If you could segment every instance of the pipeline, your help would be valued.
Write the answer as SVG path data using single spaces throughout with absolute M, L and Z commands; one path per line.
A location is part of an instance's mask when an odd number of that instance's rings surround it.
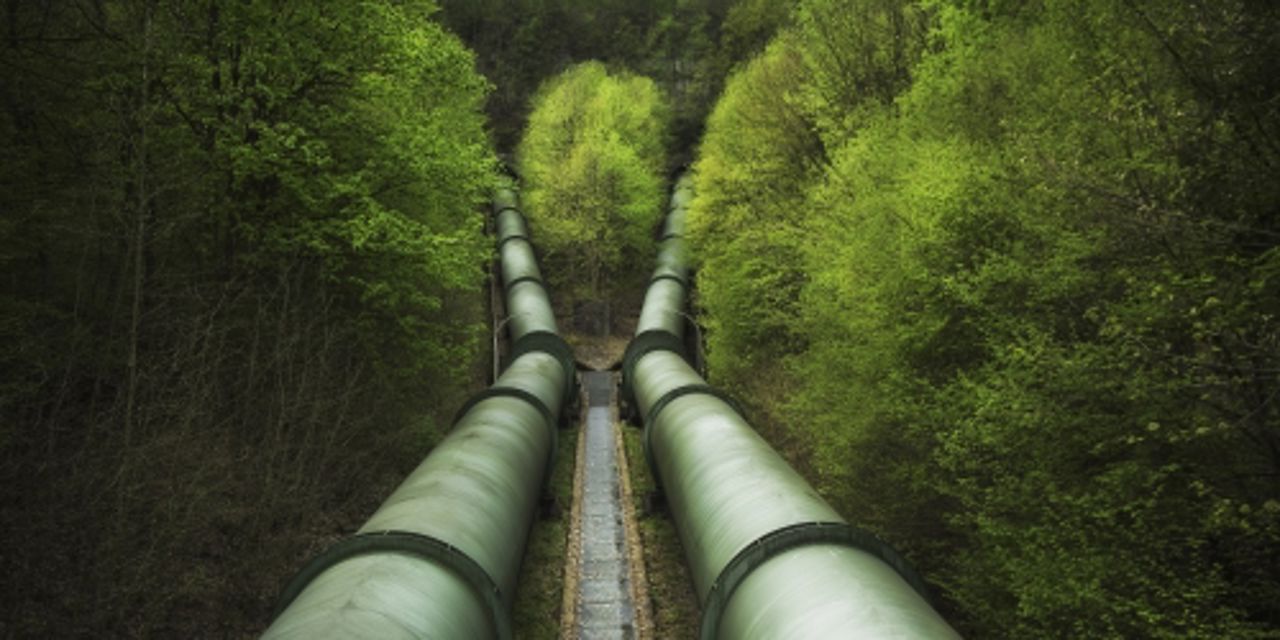
M 686 208 L 693 194 L 688 173 L 677 180 L 658 255 L 658 264 L 647 291 L 636 333 L 623 358 L 622 398 L 643 421 L 646 459 L 678 530 L 702 609 L 700 636 L 705 640 L 720 638 L 956 638 L 960 637 L 929 604 L 922 581 L 888 545 L 843 520 L 751 427 L 731 398 L 708 384 L 687 362 L 683 343 L 689 272 L 683 233 Z
M 365 638 L 511 638 L 510 611 L 515 582 L 542 488 L 550 470 L 560 416 L 576 396 L 573 352 L 559 335 L 522 214 L 517 210 L 514 190 L 503 187 L 494 196 L 494 217 L 512 348 L 509 365 L 490 388 L 471 397 L 459 411 L 451 431 L 353 536 L 332 546 L 307 564 L 284 589 L 273 624 L 265 631 L 264 638 L 360 637 Z

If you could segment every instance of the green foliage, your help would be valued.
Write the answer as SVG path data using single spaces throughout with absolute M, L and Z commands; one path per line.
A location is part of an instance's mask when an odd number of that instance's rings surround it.
M 795 36 L 801 44 L 797 48 L 809 72 L 809 78 L 799 90 L 804 111 L 812 118 L 819 132 L 834 145 L 852 136 L 863 124 L 864 119 L 878 108 L 891 103 L 897 95 L 910 85 L 912 69 L 926 45 L 927 24 L 925 11 L 913 3 L 902 0 L 870 0 L 851 2 L 837 0 L 800 2 L 795 11 Z
M 237 118 L 215 123 L 215 154 L 229 159 L 232 185 L 248 200 L 264 204 L 256 213 L 238 218 L 237 231 L 253 246 L 240 260 L 271 266 L 286 257 L 319 260 L 321 274 L 354 302 L 359 335 L 387 373 L 410 379 L 432 371 L 455 375 L 475 345 L 452 318 L 438 315 L 447 294 L 477 287 L 480 265 L 488 251 L 475 209 L 485 196 L 491 174 L 490 155 L 479 114 L 486 86 L 474 73 L 471 55 L 427 17 L 430 5 L 402 6 L 367 3 L 354 5 L 340 25 L 318 10 L 289 12 L 285 26 L 307 36 L 301 45 L 268 41 L 270 31 L 256 33 L 254 25 L 270 25 L 272 9 L 255 5 L 227 8 L 222 19 L 246 25 L 247 33 L 229 35 L 273 44 L 252 48 L 253 58 L 239 63 L 265 71 L 236 89 L 257 107 L 242 110 Z M 192 77 L 173 79 L 175 86 L 200 87 L 195 79 L 214 70 L 195 66 Z M 188 98 L 198 103 L 219 98 L 197 94 Z
M 724 19 L 722 27 L 721 47 L 728 51 L 728 58 L 731 62 L 746 61 L 764 49 L 778 29 L 789 22 L 790 15 L 796 3 L 794 0 L 742 0 L 731 5 Z
M 1280 87 L 1262 67 L 1280 51 L 1275 10 L 1245 3 L 1192 6 L 1151 2 L 925 3 L 801 1 L 792 27 L 731 81 L 712 118 L 700 156 L 692 222 L 715 381 L 748 390 L 790 427 L 778 437 L 797 446 L 810 473 L 847 515 L 886 534 L 936 580 L 959 627 L 977 637 L 1277 637 L 1280 414 L 1277 405 L 1276 217 Z M 795 71 L 769 80 L 758 69 L 778 62 L 781 50 L 794 51 Z M 778 362 L 785 373 L 760 384 L 759 362 Z M 796 141 L 817 139 L 819 153 L 795 155 Z
M 13 4 L 6 9 L 0 83 L 0 265 L 6 276 L 0 287 L 0 501 L 25 526 L 4 531 L 5 632 L 22 636 L 248 635 L 262 629 L 280 579 L 318 539 L 348 530 L 439 434 L 435 412 L 447 412 L 465 385 L 479 346 L 480 287 L 489 250 L 479 209 L 496 174 L 481 112 L 488 87 L 462 43 L 431 20 L 437 7 L 430 1 L 318 3 L 112 0 Z
M 500 150 L 515 149 L 531 109 L 530 99 L 544 80 L 577 63 L 599 59 L 614 68 L 625 68 L 653 79 L 670 99 L 676 151 L 687 152 L 700 135 L 705 118 L 730 69 L 762 47 L 784 20 L 792 0 L 463 0 L 442 0 L 443 20 L 478 53 L 480 70 L 497 86 L 487 107 Z
M 699 274 L 699 302 L 707 311 L 708 361 L 712 374 L 734 382 L 761 378 L 750 372 L 775 363 L 780 355 L 801 347 L 801 337 L 792 329 L 800 290 L 806 277 L 798 257 L 801 247 L 796 229 L 804 217 L 802 188 L 823 162 L 823 149 L 804 114 L 795 108 L 796 89 L 804 84 L 807 70 L 792 38 L 782 37 L 728 80 L 725 92 L 710 118 L 695 170 L 695 197 L 688 216 L 688 231 Z
M 525 186 L 524 202 L 548 262 L 547 275 L 566 292 L 573 283 L 585 283 L 590 294 L 598 294 L 610 275 L 636 261 L 651 250 L 651 233 L 663 213 L 663 177 L 666 166 L 666 132 L 670 115 L 664 98 L 652 80 L 624 73 L 610 74 L 602 63 L 583 63 L 548 81 L 535 99 L 534 110 L 519 150 L 520 167 Z

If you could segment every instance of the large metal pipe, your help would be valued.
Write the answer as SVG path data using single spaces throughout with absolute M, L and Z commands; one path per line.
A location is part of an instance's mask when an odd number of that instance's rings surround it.
M 646 295 L 638 330 L 623 359 L 623 395 L 645 421 L 645 454 L 675 521 L 702 607 L 701 638 L 955 638 L 959 637 L 928 603 L 921 580 L 891 548 L 868 533 L 850 526 L 750 426 L 732 400 L 708 384 L 687 362 L 682 345 L 687 278 L 683 220 L 693 190 L 687 173 L 677 183 L 659 254 L 659 264 Z
M 573 353 L 556 332 L 556 324 L 513 189 L 503 188 L 495 195 L 494 210 L 512 347 L 511 363 L 492 387 L 470 398 L 459 412 L 452 431 L 352 537 L 331 547 L 306 566 L 285 589 L 277 617 L 265 633 L 265 638 L 511 638 L 511 598 L 525 545 L 553 453 L 559 417 L 575 392 Z

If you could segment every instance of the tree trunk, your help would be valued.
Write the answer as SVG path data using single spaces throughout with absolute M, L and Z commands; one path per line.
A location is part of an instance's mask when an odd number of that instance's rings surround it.
M 138 101 L 138 126 L 134 159 L 135 163 L 136 201 L 135 222 L 133 232 L 133 291 L 128 350 L 128 375 L 124 429 L 124 447 L 127 452 L 132 443 L 135 428 L 138 379 L 138 352 L 144 283 L 146 223 L 150 199 L 148 180 L 147 132 L 149 115 L 149 60 L 151 45 L 152 4 L 148 2 L 144 5 L 141 80 Z

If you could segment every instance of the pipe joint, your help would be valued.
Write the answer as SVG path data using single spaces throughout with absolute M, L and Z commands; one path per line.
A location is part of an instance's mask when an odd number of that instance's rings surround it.
M 556 416 L 544 402 L 532 393 L 518 388 L 493 386 L 472 395 L 456 412 L 451 426 L 455 426 L 478 404 L 482 401 L 498 397 L 507 397 L 519 399 L 534 407 L 541 413 L 550 436 L 551 445 L 548 451 L 546 467 L 548 470 L 554 468 L 555 457 L 558 451 L 558 433 Z M 550 473 L 547 473 L 544 482 L 550 483 Z
M 712 396 L 724 402 L 745 421 L 746 417 L 741 405 L 729 394 L 708 384 L 690 384 L 669 390 L 657 399 L 651 406 L 648 413 L 644 418 L 644 431 L 642 437 L 645 458 L 656 488 L 660 493 L 663 489 L 661 479 L 651 444 L 654 426 L 661 411 L 672 401 L 682 396 L 693 394 L 702 394 Z
M 546 423 L 551 428 L 557 422 L 552 411 L 535 395 L 522 389 L 511 387 L 500 387 L 494 386 L 481 391 L 471 396 L 459 409 L 454 416 L 452 425 L 456 425 L 475 405 L 484 400 L 496 397 L 512 397 L 520 399 L 533 406 L 542 414 Z
M 753 571 L 770 559 L 789 550 L 810 545 L 838 545 L 850 547 L 872 555 L 888 565 L 928 603 L 930 599 L 923 581 L 903 558 L 891 547 L 873 534 L 843 522 L 804 522 L 790 525 L 768 532 L 743 547 L 721 570 L 703 600 L 703 613 L 700 624 L 700 640 L 713 640 L 717 637 L 722 616 L 734 592 Z
M 546 285 L 540 277 L 532 275 L 525 275 L 513 279 L 513 280 L 505 284 L 505 288 L 508 290 L 512 290 L 517 285 L 526 282 L 530 282 L 535 283 L 541 287 L 546 292 Z
M 648 413 L 644 418 L 646 426 L 653 424 L 662 410 L 673 400 L 682 396 L 695 393 L 710 395 L 728 404 L 730 408 L 746 421 L 746 413 L 736 399 L 725 392 L 711 385 L 699 383 L 686 385 L 669 390 L 657 399 L 651 406 Z
M 520 233 L 516 233 L 503 238 L 498 242 L 497 251 L 500 256 L 506 243 L 513 240 L 521 240 L 529 244 L 531 250 L 533 249 L 532 242 L 528 236 Z
M 576 360 L 572 347 L 558 334 L 546 331 L 534 331 L 519 338 L 511 348 L 510 359 L 513 362 L 522 355 L 535 351 L 548 353 L 557 359 L 561 366 L 565 376 L 564 395 L 561 405 L 561 416 L 571 415 L 568 410 L 577 394 Z
M 501 640 L 512 639 L 512 625 L 509 615 L 509 604 L 495 581 L 481 565 L 456 546 L 428 535 L 409 531 L 391 530 L 359 534 L 336 543 L 314 558 L 296 574 L 283 591 L 273 617 L 277 618 L 306 588 L 314 579 L 336 564 L 358 557 L 376 554 L 397 554 L 406 555 L 445 567 L 465 580 L 488 611 L 495 637 Z
M 648 284 L 651 286 L 655 283 L 662 280 L 671 280 L 687 288 L 689 287 L 686 279 L 671 273 L 661 273 L 652 277 Z
M 623 356 L 621 390 L 623 400 L 632 406 L 636 406 L 632 386 L 635 365 L 643 356 L 651 352 L 661 350 L 671 351 L 688 361 L 683 341 L 680 337 L 664 330 L 648 330 L 634 337 L 627 346 Z

